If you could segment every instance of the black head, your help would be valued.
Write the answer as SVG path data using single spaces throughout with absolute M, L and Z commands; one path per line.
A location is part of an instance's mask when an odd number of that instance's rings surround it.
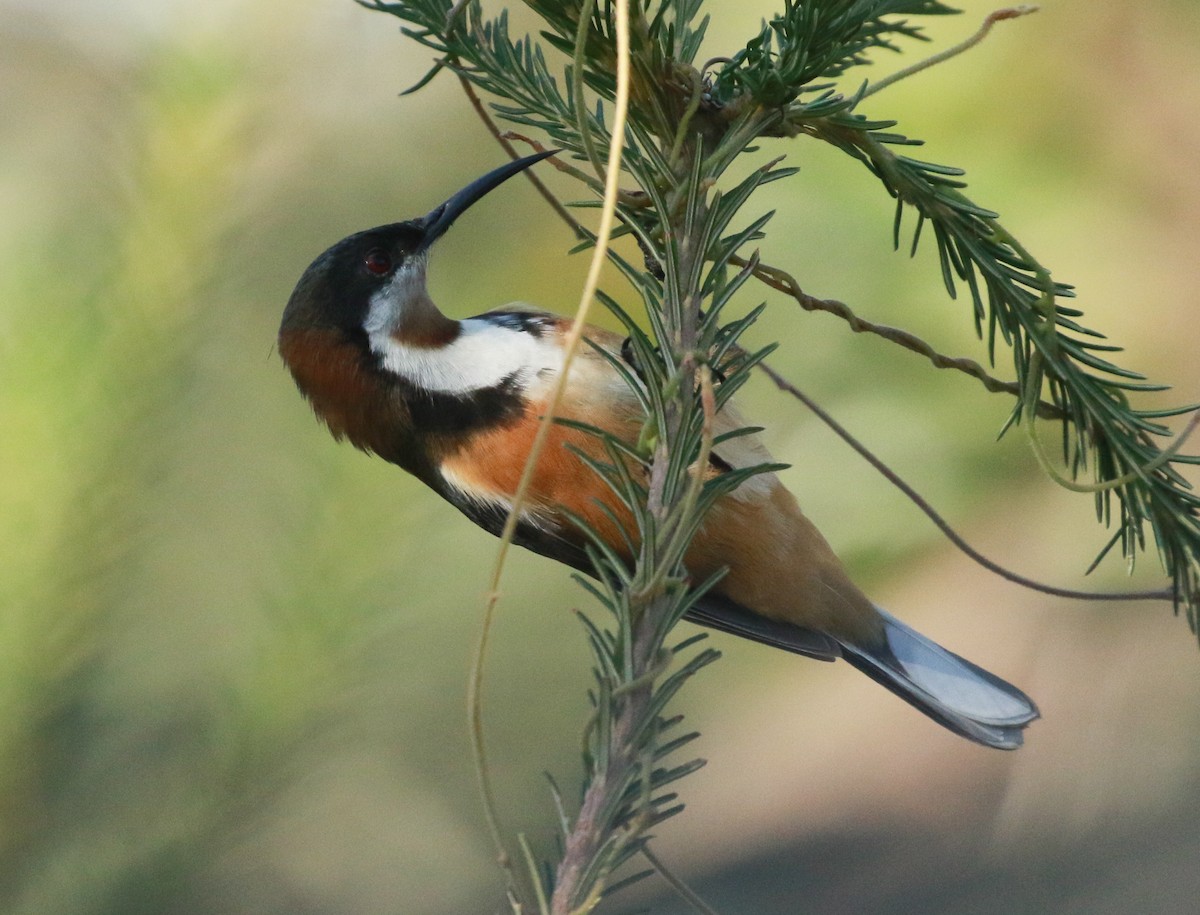
M 374 228 L 348 236 L 320 255 L 302 275 L 285 309 L 281 331 L 326 328 L 362 330 L 372 297 L 407 273 L 423 288 L 423 266 L 429 249 L 467 209 L 509 178 L 557 151 L 552 150 L 509 162 L 473 182 L 421 218 Z
M 418 220 L 376 227 L 347 237 L 320 255 L 307 269 L 298 282 L 284 310 L 281 331 L 320 328 L 336 328 L 350 331 L 362 329 L 372 297 L 381 289 L 391 283 L 399 269 L 420 256 L 426 242 Z

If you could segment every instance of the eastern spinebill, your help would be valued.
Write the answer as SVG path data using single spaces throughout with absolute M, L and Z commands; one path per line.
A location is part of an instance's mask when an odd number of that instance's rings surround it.
M 426 273 L 431 246 L 469 207 L 514 175 L 548 155 L 543 153 L 508 163 L 470 184 L 425 216 L 352 234 L 321 254 L 302 275 L 285 309 L 279 334 L 279 351 L 303 395 L 333 435 L 393 463 L 417 477 L 477 524 L 496 535 L 504 524 L 541 416 L 562 371 L 568 320 L 518 303 L 460 321 L 445 316 L 427 294 Z M 699 581 L 726 569 L 715 589 L 687 613 L 691 621 L 814 658 L 845 660 L 950 730 L 986 746 L 1011 750 L 1022 744 L 1022 731 L 1039 713 L 1024 692 L 924 637 L 871 602 L 856 586 L 831 548 L 773 473 L 752 476 L 712 507 L 686 556 L 687 571 Z M 518 521 L 516 543 L 587 573 L 592 571 L 574 517 L 584 520 L 627 560 L 630 550 L 616 523 L 630 524 L 625 510 L 573 450 L 604 458 L 596 437 L 566 423 L 554 426 Z M 635 394 L 611 364 L 591 347 L 583 347 L 569 373 L 559 416 L 601 428 L 621 440 L 634 441 L 646 418 Z M 756 437 L 723 439 L 714 450 L 711 473 L 769 462 L 769 456 Z M 586 333 L 592 344 L 621 359 L 622 337 L 593 326 Z M 715 436 L 743 425 L 731 406 L 716 416 Z

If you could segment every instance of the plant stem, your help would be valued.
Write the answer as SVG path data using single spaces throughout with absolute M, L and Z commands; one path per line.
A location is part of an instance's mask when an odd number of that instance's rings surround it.
M 861 95 L 864 99 L 907 78 L 951 59 L 973 48 L 985 39 L 995 24 L 1001 21 L 1017 18 L 1040 11 L 1038 6 L 1022 4 L 1016 7 L 997 10 L 988 15 L 975 33 L 960 43 L 901 70 L 870 85 Z
M 963 539 L 937 511 L 906 482 L 814 401 L 766 364 L 761 362 L 760 367 L 780 388 L 799 400 L 825 424 L 915 504 L 953 544 L 977 563 L 1000 577 L 1034 591 L 1067 598 L 1098 601 L 1175 600 L 1173 588 L 1127 592 L 1094 592 L 1073 590 L 1044 584 L 1011 571 L 983 555 Z
M 556 871 L 554 892 L 550 905 L 551 915 L 571 915 L 591 896 L 592 880 L 586 879 L 602 845 L 607 839 L 601 815 L 630 785 L 641 766 L 633 737 L 644 721 L 651 694 L 651 683 L 643 676 L 653 665 L 656 652 L 647 653 L 654 629 L 646 624 L 654 614 L 652 602 L 640 608 L 639 623 L 635 628 L 633 667 L 630 673 L 643 682 L 616 699 L 617 711 L 613 722 L 611 748 L 607 766 L 593 776 L 586 791 L 578 814 L 566 839 L 564 853 Z M 599 874 L 594 882 L 603 884 L 608 874 Z M 633 839 L 634 835 L 626 833 L 625 841 Z

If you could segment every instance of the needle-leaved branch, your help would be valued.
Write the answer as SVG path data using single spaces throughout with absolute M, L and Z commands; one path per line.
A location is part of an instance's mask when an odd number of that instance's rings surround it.
M 1133 407 L 1130 396 L 1162 388 L 1110 360 L 1117 348 L 1080 321 L 1081 312 L 1064 304 L 1073 294 L 1000 223 L 998 214 L 966 196 L 962 170 L 908 155 L 920 142 L 898 132 L 894 121 L 861 110 L 878 101 L 865 81 L 850 81 L 856 67 L 923 37 L 919 18 L 955 12 L 937 0 L 791 0 L 740 47 L 700 62 L 707 24 L 701 0 L 630 0 L 631 99 L 623 169 L 630 185 L 619 202 L 620 233 L 635 235 L 647 262 L 636 266 L 610 252 L 610 258 L 642 297 L 643 313 L 633 316 L 609 295 L 599 297 L 629 332 L 626 353 L 611 362 L 643 404 L 645 425 L 638 442 L 621 442 L 594 428 L 608 459 L 586 458 L 635 525 L 623 533 L 632 564 L 586 526 L 596 578 L 580 581 L 606 612 L 603 621 L 580 615 L 594 661 L 593 713 L 585 729 L 582 792 L 574 804 L 554 789 L 561 814 L 559 850 L 550 860 L 510 874 L 514 911 L 564 914 L 590 911 L 605 893 L 630 881 L 613 877 L 648 842 L 649 830 L 680 810 L 676 783 L 702 763 L 681 754 L 696 737 L 667 706 L 687 679 L 718 656 L 699 636 L 673 641 L 672 627 L 714 582 L 692 582 L 683 566 L 687 547 L 711 504 L 763 467 L 712 475 L 699 474 L 714 446 L 713 417 L 764 355 L 738 345 L 761 309 L 731 318 L 724 307 L 760 271 L 753 249 L 771 214 L 745 211 L 760 186 L 795 173 L 769 164 L 735 185 L 726 179 L 727 168 L 745 151 L 766 141 L 822 140 L 864 164 L 896 202 L 893 236 L 900 246 L 906 212 L 913 213 L 909 250 L 931 233 L 944 286 L 952 298 L 965 288 L 973 322 L 994 365 L 999 349 L 1008 349 L 1017 383 L 992 390 L 1017 390 L 1010 422 L 1031 426 L 1039 413 L 1060 424 L 1065 469 L 1073 481 L 1090 472 L 1099 519 L 1109 525 L 1129 562 L 1148 546 L 1147 527 L 1194 631 L 1200 609 L 1200 501 L 1176 467 L 1200 459 L 1167 449 L 1165 419 L 1193 408 L 1154 410 Z M 432 69 L 416 88 L 448 68 L 484 92 L 501 120 L 543 133 L 545 145 L 563 149 L 559 164 L 599 193 L 615 86 L 617 4 L 611 0 L 525 0 L 544 26 L 538 36 L 512 36 L 507 13 L 485 14 L 478 0 L 358 0 L 404 21 L 404 33 L 433 53 Z

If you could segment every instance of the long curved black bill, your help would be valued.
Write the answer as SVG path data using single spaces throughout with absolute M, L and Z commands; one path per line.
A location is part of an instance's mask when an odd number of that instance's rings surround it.
M 508 162 L 474 181 L 419 220 L 424 236 L 417 253 L 426 249 L 451 227 L 456 219 L 471 206 L 511 177 L 559 151 L 555 149 L 539 153 Z

